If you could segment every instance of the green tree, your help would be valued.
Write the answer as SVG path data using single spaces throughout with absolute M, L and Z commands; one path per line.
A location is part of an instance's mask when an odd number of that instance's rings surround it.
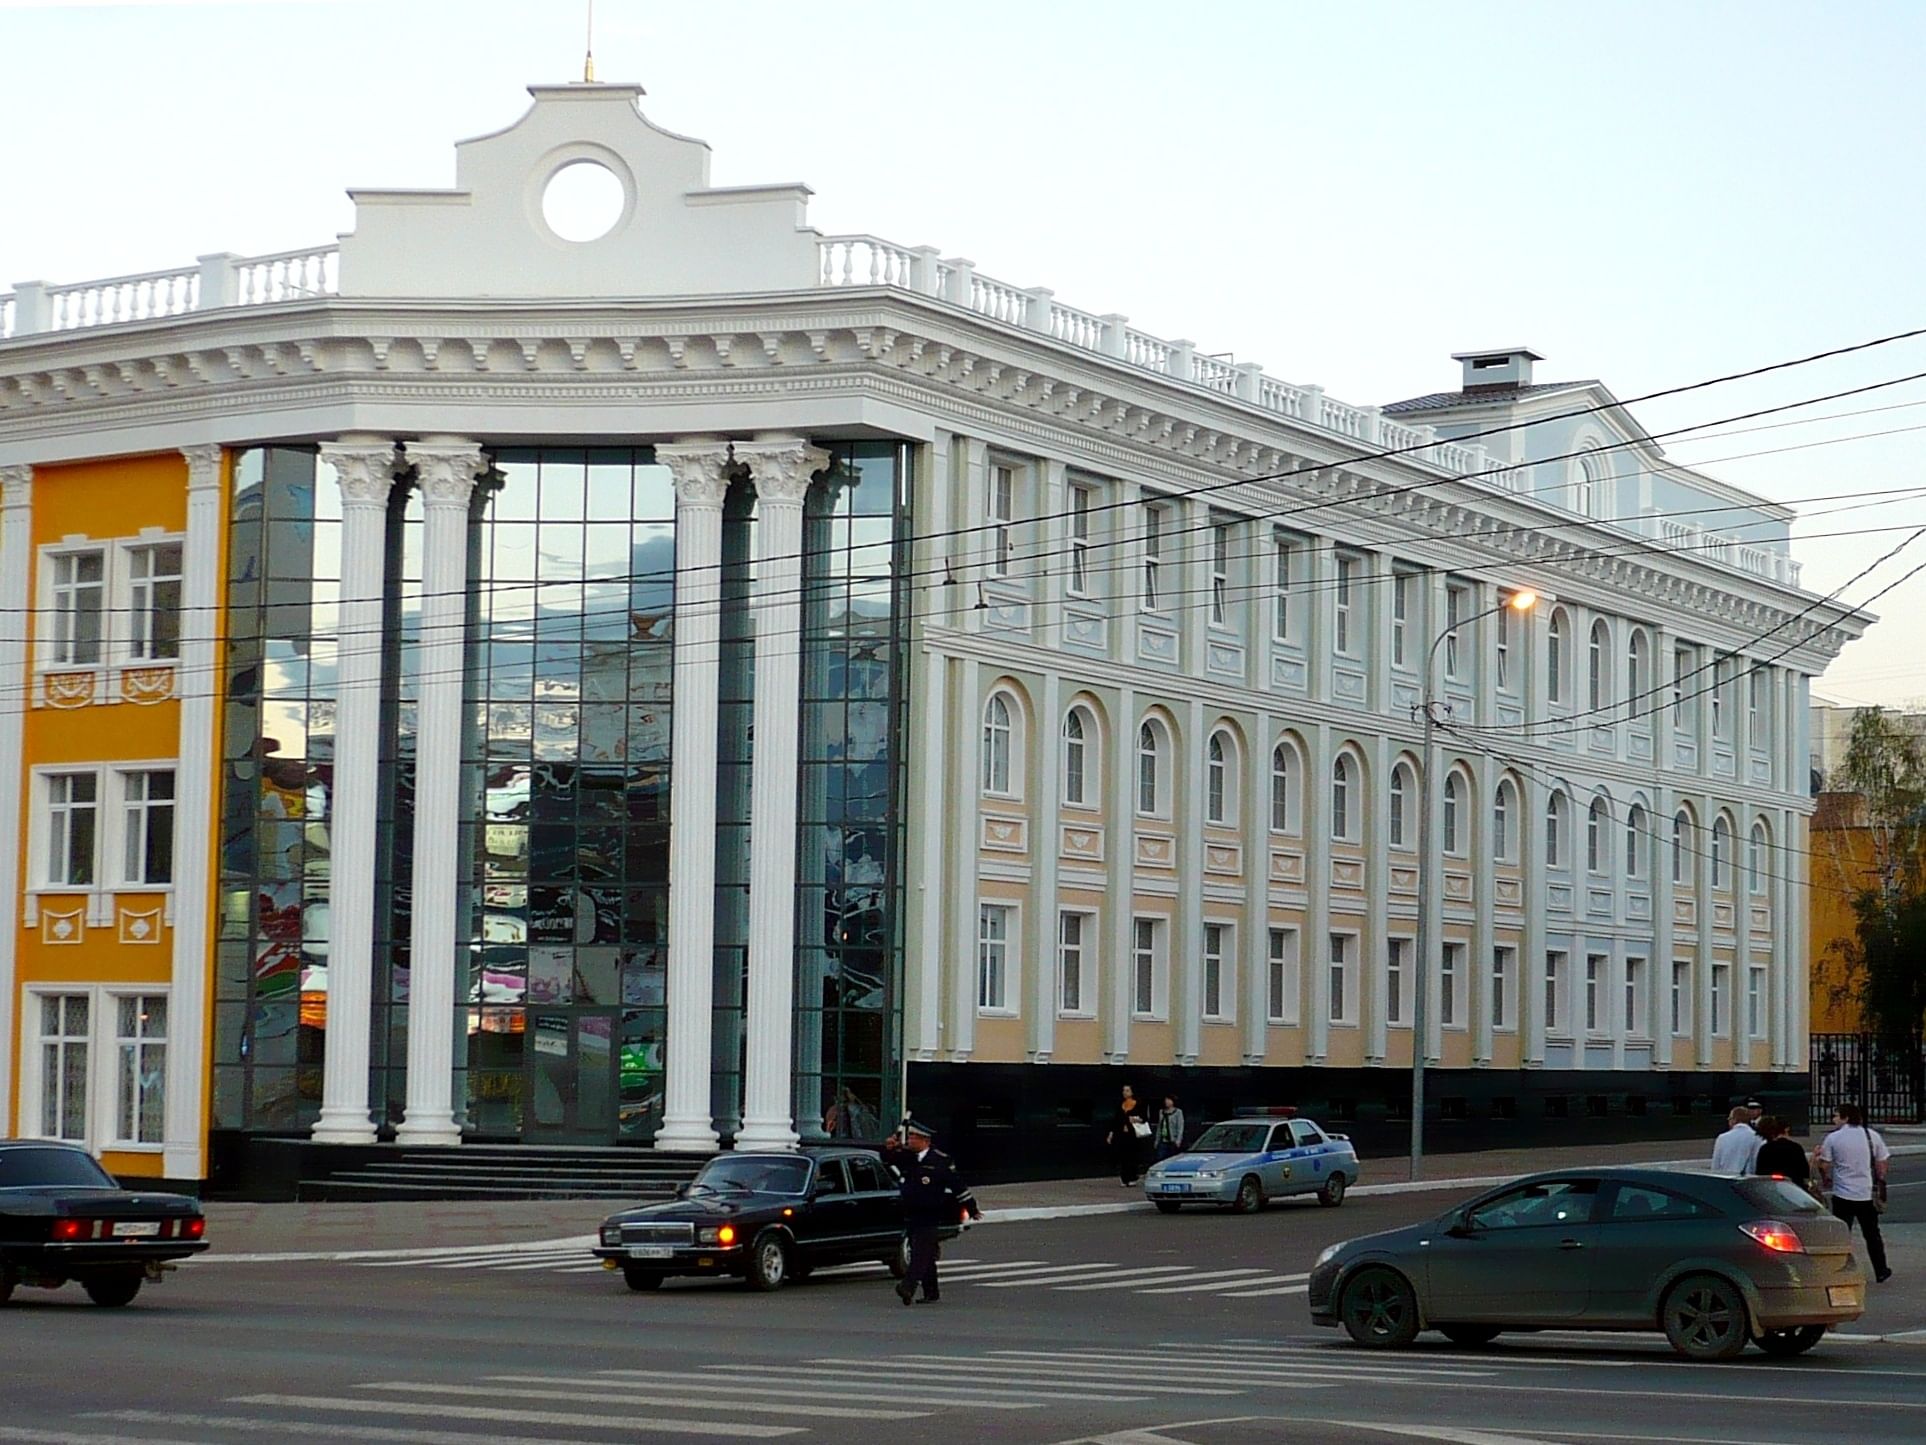
M 1867 872 L 1851 881 L 1855 932 L 1832 946 L 1844 966 L 1836 995 L 1857 1003 L 1872 1030 L 1894 1043 L 1916 1036 L 1926 1018 L 1926 839 L 1926 746 L 1907 724 L 1874 707 L 1856 714 L 1845 760 L 1831 781 L 1834 790 L 1858 794 L 1870 850 Z

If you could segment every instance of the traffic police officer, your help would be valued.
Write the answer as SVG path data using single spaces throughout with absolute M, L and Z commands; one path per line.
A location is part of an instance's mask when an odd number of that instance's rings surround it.
M 897 1133 L 901 1143 L 892 1145 L 886 1157 L 898 1171 L 909 1251 L 909 1274 L 895 1286 L 904 1306 L 912 1303 L 920 1285 L 924 1304 L 937 1302 L 941 1296 L 938 1278 L 939 1230 L 957 1224 L 965 1210 L 974 1216 L 978 1213 L 950 1158 L 933 1148 L 933 1133 L 928 1127 L 906 1117 Z

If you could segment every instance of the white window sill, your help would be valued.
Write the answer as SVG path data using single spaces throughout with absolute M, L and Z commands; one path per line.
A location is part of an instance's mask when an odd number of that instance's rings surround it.
M 1006 1018 L 1013 1019 L 1019 1017 L 1018 1011 L 1007 1007 L 995 1007 L 978 1005 L 977 1016 L 981 1018 Z
M 1300 1027 L 1299 1023 L 1295 1020 L 1276 1017 L 1266 1019 L 1266 1027 L 1271 1028 L 1293 1028 Z
M 1207 1014 L 1202 1016 L 1202 1023 L 1209 1025 L 1227 1026 L 1236 1023 L 1235 1017 L 1218 1014 Z
M 1167 1015 L 1155 1013 L 1132 1012 L 1132 1022 L 1161 1023 L 1168 1022 Z
M 155 1143 L 106 1142 L 99 1147 L 102 1152 L 108 1152 L 159 1156 L 164 1153 L 165 1145 Z
M 1360 1026 L 1357 1021 L 1353 1019 L 1345 1020 L 1331 1020 L 1329 1026 L 1333 1028 L 1356 1029 Z
M 1090 1021 L 1096 1018 L 1095 1012 L 1090 1010 L 1060 1010 L 1057 1013 L 1056 1017 L 1061 1020 L 1074 1021 Z
M 1491 1027 L 1494 1034 L 1517 1034 L 1517 1027 L 1515 1023 L 1507 1023 L 1505 1024 L 1493 1024 Z

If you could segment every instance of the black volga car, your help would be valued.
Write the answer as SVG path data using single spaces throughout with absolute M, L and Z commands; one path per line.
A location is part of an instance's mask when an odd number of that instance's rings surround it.
M 619 1268 L 631 1290 L 653 1290 L 671 1275 L 740 1277 L 759 1290 L 774 1290 L 822 1265 L 877 1260 L 900 1276 L 908 1271 L 897 1177 L 875 1151 L 840 1147 L 807 1152 L 726 1153 L 709 1160 L 675 1200 L 618 1213 L 604 1221 L 593 1253 L 611 1268 Z
M 178 1194 L 124 1190 L 85 1150 L 73 1145 L 46 1141 L 0 1140 L 0 1305 L 5 1305 L 18 1285 L 52 1288 L 77 1281 L 97 1305 L 122 1306 L 133 1300 L 145 1279 L 159 1279 L 165 1264 L 206 1250 L 205 1221 L 198 1201 Z

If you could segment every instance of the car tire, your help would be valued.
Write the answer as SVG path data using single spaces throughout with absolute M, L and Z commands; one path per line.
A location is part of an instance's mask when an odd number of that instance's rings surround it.
M 1819 1343 L 1829 1328 L 1821 1323 L 1783 1329 L 1763 1331 L 1754 1340 L 1765 1353 L 1776 1358 L 1789 1358 L 1803 1353 Z
M 893 1278 L 900 1280 L 907 1278 L 909 1271 L 909 1244 L 906 1234 L 898 1243 L 895 1249 L 881 1260 Z
M 1441 1333 L 1452 1343 L 1464 1348 L 1478 1348 L 1489 1344 L 1497 1338 L 1502 1331 L 1498 1326 L 1463 1324 L 1448 1324 L 1439 1327 Z
M 1366 1266 L 1346 1284 L 1340 1303 L 1340 1316 L 1345 1329 L 1355 1343 L 1368 1348 L 1396 1348 L 1410 1345 L 1419 1330 L 1419 1312 L 1415 1292 L 1405 1276 L 1385 1266 Z
M 1348 1185 L 1346 1177 L 1340 1173 L 1333 1173 L 1318 1192 L 1317 1199 L 1321 1206 L 1334 1208 L 1342 1205 Z
M 1169 1200 L 1154 1200 L 1156 1209 L 1162 1214 L 1176 1214 L 1181 1210 L 1180 1202 Z
M 1661 1324 L 1668 1341 L 1678 1354 L 1697 1361 L 1723 1361 L 1735 1358 L 1745 1350 L 1750 1334 L 1747 1305 L 1739 1289 L 1728 1280 L 1713 1274 L 1690 1275 L 1674 1284 L 1661 1307 Z
M 1232 1202 L 1233 1211 L 1242 1214 L 1254 1213 L 1263 1208 L 1264 1198 L 1260 1180 L 1254 1175 L 1248 1175 L 1243 1178 Z
M 97 1306 L 115 1308 L 126 1306 L 138 1295 L 143 1281 L 141 1272 L 134 1270 L 120 1270 L 91 1276 L 82 1281 L 82 1286 L 91 1301 Z
M 751 1248 L 745 1280 L 751 1288 L 764 1292 L 772 1292 L 781 1288 L 791 1275 L 791 1265 L 788 1247 L 780 1235 L 772 1231 L 767 1231 L 756 1239 Z
M 665 1277 L 662 1272 L 624 1265 L 622 1272 L 625 1283 L 631 1291 L 642 1293 L 658 1290 L 663 1284 Z

